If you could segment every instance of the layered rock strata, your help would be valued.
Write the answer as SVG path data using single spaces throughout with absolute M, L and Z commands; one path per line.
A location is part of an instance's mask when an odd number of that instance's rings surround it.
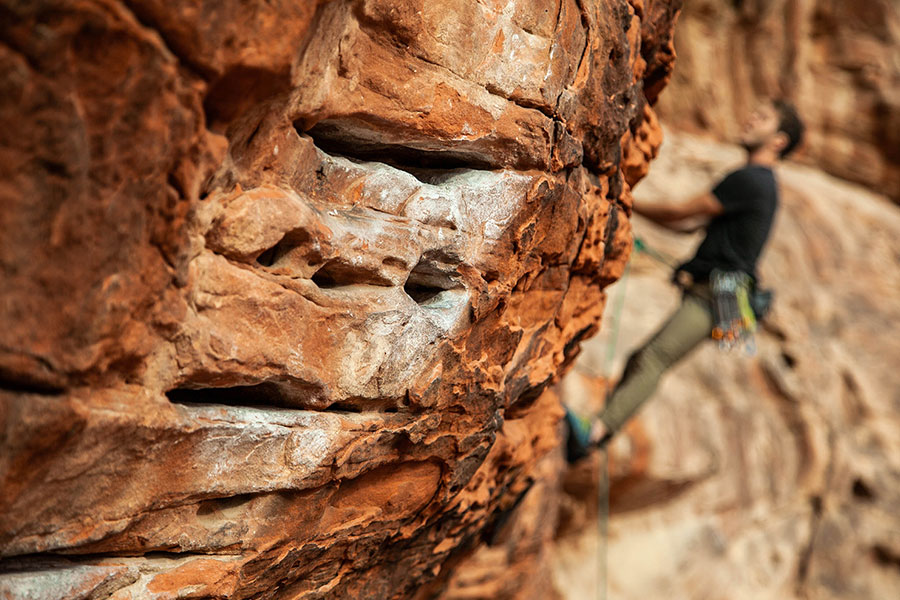
M 598 326 L 606 286 L 620 275 L 630 247 L 630 187 L 643 174 L 661 139 L 651 105 L 668 78 L 674 57 L 670 39 L 679 1 L 637 0 L 398 3 L 381 1 L 166 3 L 153 0 L 4 3 L 0 32 L 2 151 L 0 166 L 0 416 L 0 595 L 11 598 L 400 598 L 462 593 L 472 580 L 454 576 L 454 567 L 486 547 L 528 547 L 535 561 L 548 528 L 518 528 L 509 513 L 540 505 L 552 524 L 556 501 L 533 482 L 557 459 L 559 403 L 547 390 Z M 540 597 L 545 587 L 525 565 L 497 597 Z

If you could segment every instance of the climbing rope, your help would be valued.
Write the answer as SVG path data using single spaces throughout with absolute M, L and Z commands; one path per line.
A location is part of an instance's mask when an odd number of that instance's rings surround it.
M 607 397 L 610 391 L 609 385 L 612 362 L 614 358 L 619 336 L 619 330 L 626 292 L 632 261 L 629 260 L 619 281 L 619 289 L 613 310 L 611 335 L 607 345 L 607 351 L 600 373 L 582 365 L 576 364 L 576 369 L 591 376 L 603 378 L 607 387 L 606 391 Z M 678 261 L 672 257 L 656 250 L 651 247 L 640 237 L 635 237 L 633 245 L 634 253 L 643 253 L 665 266 L 676 270 Z
M 600 448 L 598 471 L 598 535 L 597 596 L 598 600 L 607 600 L 608 586 L 608 544 L 609 522 L 609 474 L 608 463 L 609 459 L 607 447 Z M 601 374 L 606 388 L 605 395 L 608 399 L 611 390 L 610 386 L 611 366 L 614 358 L 619 335 L 620 326 L 631 266 L 630 259 L 624 269 L 613 311 L 611 336 L 607 346 L 607 350 Z M 645 247 L 639 238 L 635 238 L 635 251 L 640 251 Z
M 605 446 L 600 449 L 598 481 L 598 535 L 597 596 L 598 600 L 607 600 L 608 588 L 608 544 L 610 503 L 609 499 L 610 485 L 608 448 Z M 601 375 L 605 381 L 607 399 L 611 391 L 610 384 L 612 363 L 615 355 L 619 337 L 621 318 L 623 311 L 632 261 L 629 260 L 623 272 L 613 310 L 611 335 L 608 342 Z M 674 258 L 652 248 L 641 237 L 634 237 L 634 253 L 643 253 L 665 266 L 673 270 L 677 269 L 677 262 Z
M 609 500 L 609 486 L 608 451 L 604 446 L 600 451 L 600 459 L 598 489 L 598 562 L 598 582 L 597 593 L 598 600 L 607 600 L 608 566 Z
M 606 388 L 606 397 L 608 397 L 610 392 L 610 378 L 612 361 L 614 357 L 619 335 L 619 327 L 624 306 L 627 284 L 631 266 L 631 261 L 629 260 L 625 267 L 623 274 L 620 280 L 620 285 L 613 311 L 611 336 L 607 344 L 607 352 L 605 357 L 601 375 L 603 376 Z
M 609 458 L 607 447 L 601 447 L 598 471 L 598 507 L 597 584 L 596 588 L 598 600 L 607 600 L 608 586 L 608 548 L 610 493 Z M 602 377 L 606 387 L 605 392 L 607 399 L 611 391 L 610 384 L 612 363 L 615 356 L 620 330 L 621 318 L 624 308 L 627 286 L 631 268 L 631 260 L 629 260 L 619 281 L 617 296 L 614 302 L 610 337 L 607 343 L 607 349 L 600 374 L 581 365 L 575 367 L 594 377 Z M 650 247 L 640 237 L 634 237 L 634 253 L 642 253 L 673 270 L 677 268 L 677 260 Z

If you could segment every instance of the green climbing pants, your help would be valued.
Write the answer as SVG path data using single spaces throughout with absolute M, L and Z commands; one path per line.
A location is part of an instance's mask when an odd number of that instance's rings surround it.
M 612 393 L 599 417 L 611 432 L 619 431 L 626 422 L 654 392 L 663 373 L 712 334 L 713 322 L 711 296 L 708 284 L 694 284 L 684 293 L 682 304 L 659 331 L 641 348 L 630 357 L 621 380 Z

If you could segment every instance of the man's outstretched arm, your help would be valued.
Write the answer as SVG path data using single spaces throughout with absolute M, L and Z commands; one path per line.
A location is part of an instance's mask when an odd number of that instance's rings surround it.
M 667 205 L 644 205 L 636 201 L 633 207 L 635 212 L 664 227 L 679 231 L 693 230 L 703 225 L 710 219 L 723 213 L 724 208 L 719 200 L 710 191 L 696 196 L 685 202 Z

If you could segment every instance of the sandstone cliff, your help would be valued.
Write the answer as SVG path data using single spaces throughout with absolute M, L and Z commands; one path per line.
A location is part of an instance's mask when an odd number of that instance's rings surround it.
M 659 105 L 663 121 L 673 127 L 713 133 L 718 139 L 735 139 L 742 118 L 763 98 L 786 97 L 796 103 L 809 128 L 801 160 L 839 177 L 858 182 L 900 201 L 900 4 L 894 0 L 870 0 L 851 2 L 836 0 L 688 0 L 680 18 L 675 46 L 680 60 L 670 88 Z
M 667 81 L 674 59 L 670 40 L 679 0 L 496 1 L 162 2 L 155 0 L 3 1 L 0 54 L 0 277 L 0 596 L 11 598 L 397 598 L 465 595 L 477 579 L 454 568 L 487 552 L 506 556 L 505 580 L 492 579 L 492 597 L 549 597 L 549 573 L 537 567 L 554 519 L 509 519 L 518 506 L 553 515 L 560 407 L 549 387 L 573 359 L 580 341 L 596 332 L 604 303 L 603 288 L 620 276 L 630 250 L 630 186 L 644 174 L 661 136 L 651 105 Z

